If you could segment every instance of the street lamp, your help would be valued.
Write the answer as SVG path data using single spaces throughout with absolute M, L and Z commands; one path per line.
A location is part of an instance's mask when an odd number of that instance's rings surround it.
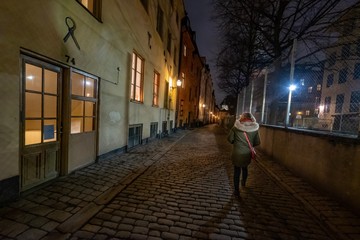
M 291 104 L 292 92 L 293 91 L 296 89 L 296 85 L 292 84 L 289 87 L 289 91 L 288 100 L 287 107 L 286 116 L 285 127 L 288 127 L 289 126 L 289 122 L 290 108 Z

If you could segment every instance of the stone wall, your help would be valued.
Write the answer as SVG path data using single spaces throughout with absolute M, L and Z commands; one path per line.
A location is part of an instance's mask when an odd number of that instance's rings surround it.
M 296 175 L 302 178 L 319 190 L 327 193 L 332 197 L 349 206 L 360 214 L 360 139 L 351 139 L 343 137 L 319 133 L 316 132 L 291 129 L 286 129 L 282 127 L 266 126 L 262 125 L 260 129 L 261 139 L 262 142 L 260 148 L 263 152 L 272 157 L 285 166 Z

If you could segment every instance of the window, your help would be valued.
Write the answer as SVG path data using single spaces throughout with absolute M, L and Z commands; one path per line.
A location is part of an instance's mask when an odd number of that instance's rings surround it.
M 155 138 L 157 136 L 158 128 L 158 123 L 156 122 L 152 122 L 150 126 L 150 138 Z
M 346 82 L 347 80 L 347 75 L 348 71 L 347 68 L 343 68 L 345 69 L 341 69 L 339 73 L 339 78 L 338 83 L 341 84 Z
M 142 57 L 135 53 L 133 53 L 132 66 L 131 84 L 131 88 L 130 99 L 134 101 L 142 102 L 143 98 L 143 87 L 144 67 L 144 61 Z
M 176 13 L 176 24 L 178 28 L 179 26 L 179 15 L 177 11 Z
M 142 125 L 134 125 L 129 127 L 128 145 L 128 148 L 131 148 L 137 145 L 141 144 L 142 138 Z
M 328 65 L 329 67 L 334 65 L 336 61 L 336 52 L 332 53 L 329 57 L 328 61 Z
M 148 11 L 148 0 L 140 0 L 145 10 Z
M 168 30 L 167 43 L 167 49 L 170 54 L 171 54 L 171 50 L 172 42 L 171 43 L 172 39 L 171 41 L 172 36 L 171 35 L 170 30 Z
M 351 93 L 350 103 L 350 107 L 349 111 L 352 112 L 359 112 L 360 110 L 360 91 L 355 91 Z
M 183 56 L 186 57 L 187 55 L 187 49 L 186 45 L 183 45 Z
M 310 110 L 306 110 L 305 115 L 308 116 L 310 115 Z
M 300 82 L 301 86 L 304 86 L 304 79 L 300 79 Z
M 353 79 L 356 80 L 360 80 L 360 63 L 356 63 L 354 67 Z
M 173 52 L 174 63 L 175 67 L 177 64 L 177 49 L 175 45 L 174 47 L 174 54 Z
M 160 75 L 159 73 L 155 71 L 154 73 L 153 86 L 153 106 L 158 106 L 159 104 L 159 93 L 160 79 Z
M 327 77 L 327 82 L 326 87 L 329 87 L 333 85 L 334 77 L 334 75 L 333 74 L 329 74 Z
M 163 11 L 160 6 L 158 6 L 157 13 L 157 24 L 156 29 L 162 39 L 163 37 Z
M 320 102 L 320 97 L 315 97 L 315 103 L 317 106 Z
M 331 112 L 330 111 L 331 101 L 331 97 L 326 97 L 325 100 L 324 112 L 327 113 Z
M 71 91 L 72 95 L 71 100 L 71 133 L 73 134 L 86 132 L 90 132 L 95 130 L 96 111 L 96 105 L 97 79 L 77 72 L 72 72 L 71 79 Z
M 312 87 L 308 87 L 308 93 L 312 93 Z
M 183 89 L 185 86 L 185 73 L 183 72 L 181 72 L 181 76 L 182 86 Z
M 360 38 L 359 38 L 356 43 L 356 55 L 359 56 L 360 56 Z
M 314 112 L 315 114 L 319 114 L 319 109 L 317 107 Z
M 51 66 L 52 69 L 43 66 L 30 63 L 25 63 L 25 73 L 24 84 L 25 88 L 24 99 L 25 140 L 25 145 L 39 144 L 47 142 L 53 142 L 57 141 L 58 131 L 57 131 L 59 115 L 58 114 L 58 104 L 59 96 L 58 83 L 60 74 L 60 70 Z
M 99 20 L 101 19 L 101 12 L 102 0 L 77 0 L 77 2 L 78 2 L 90 12 L 93 16 Z
M 317 91 L 321 91 L 321 84 L 317 84 Z
M 338 96 L 337 94 L 336 100 L 335 113 L 342 113 L 342 109 L 344 101 L 344 94 L 339 94 Z
M 344 22 L 342 33 L 347 36 L 350 33 L 352 33 L 355 27 L 355 18 L 348 18 L 350 19 L 346 19 Z
M 168 99 L 169 91 L 169 82 L 166 81 L 165 87 L 164 100 L 164 108 L 168 108 L 170 107 L 168 101 L 171 99 Z
M 348 58 L 350 55 L 350 45 L 346 45 L 342 47 L 341 54 L 341 58 L 344 59 Z

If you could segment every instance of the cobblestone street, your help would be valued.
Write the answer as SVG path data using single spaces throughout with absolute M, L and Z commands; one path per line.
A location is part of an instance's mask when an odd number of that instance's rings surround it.
M 196 130 L 181 130 L 170 136 L 138 147 L 126 153 L 108 158 L 65 177 L 60 178 L 48 186 L 28 194 L 17 201 L 0 208 L 0 239 L 7 239 L 230 239 L 360 239 L 360 218 L 334 201 L 323 196 L 270 159 L 261 153 L 259 159 L 250 165 L 247 186 L 241 189 L 241 199 L 234 198 L 232 183 L 233 170 L 229 157 L 231 145 L 227 143 L 225 130 L 214 124 Z

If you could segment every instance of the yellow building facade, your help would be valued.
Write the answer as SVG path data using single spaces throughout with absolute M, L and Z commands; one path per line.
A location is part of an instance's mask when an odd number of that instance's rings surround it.
M 178 64 L 180 44 L 180 23 L 185 14 L 183 0 L 157 0 L 153 1 L 141 0 L 128 1 L 124 0 L 39 0 L 33 1 L 23 0 L 21 1 L 1 1 L 0 8 L 2 17 L 0 43 L 2 47 L 0 58 L 0 86 L 1 106 L 0 163 L 3 169 L 0 173 L 0 201 L 5 201 L 24 191 L 93 163 L 98 159 L 143 143 L 174 128 L 175 114 L 175 102 L 170 100 L 176 98 L 176 81 L 178 77 Z

